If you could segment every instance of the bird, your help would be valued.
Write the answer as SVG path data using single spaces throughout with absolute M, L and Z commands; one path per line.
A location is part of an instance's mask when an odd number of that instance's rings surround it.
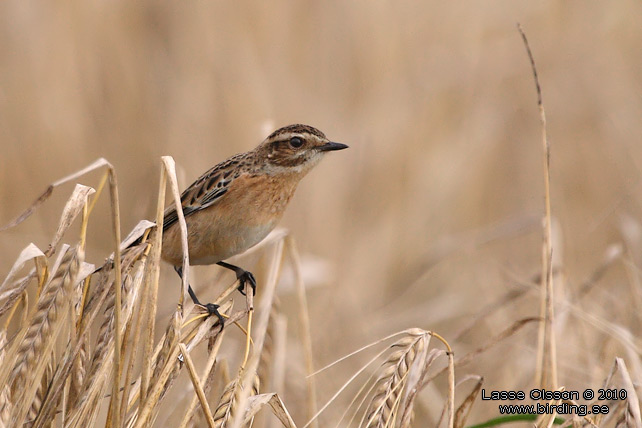
M 186 223 L 190 265 L 210 265 L 215 264 L 233 271 L 239 282 L 238 290 L 244 294 L 245 285 L 249 283 L 254 294 L 256 287 L 256 280 L 251 272 L 224 261 L 241 253 L 262 241 L 278 224 L 300 181 L 328 152 L 346 149 L 347 145 L 331 141 L 319 130 L 309 125 L 293 124 L 275 130 L 253 150 L 235 155 L 219 163 L 204 173 L 181 194 L 181 205 Z M 176 209 L 173 204 L 164 211 L 161 258 L 172 266 L 182 279 L 182 256 L 181 236 Z M 201 304 L 191 286 L 187 286 L 189 294 L 195 304 L 205 308 L 212 315 L 217 316 L 222 329 L 224 321 L 218 310 L 218 305 L 212 303 Z

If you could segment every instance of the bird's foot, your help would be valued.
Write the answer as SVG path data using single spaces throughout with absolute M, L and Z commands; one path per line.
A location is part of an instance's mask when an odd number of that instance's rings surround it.
M 220 313 L 218 309 L 219 309 L 219 305 L 211 303 L 203 304 L 199 303 L 195 303 L 198 305 L 202 307 L 207 310 L 209 316 L 213 315 L 217 317 L 218 318 L 218 322 L 220 326 L 220 330 L 222 331 L 224 327 L 225 323 L 225 321 L 223 317 Z
M 217 262 L 218 265 L 231 270 L 235 272 L 237 279 L 240 283 L 237 288 L 241 293 L 241 294 L 245 295 L 245 287 L 246 283 L 249 283 L 253 291 L 253 295 L 255 295 L 256 289 L 256 281 L 254 275 L 250 272 L 243 269 L 237 266 L 222 261 Z
M 248 271 L 242 270 L 237 273 L 237 279 L 239 282 L 238 290 L 241 294 L 246 295 L 245 290 L 245 286 L 247 282 L 251 286 L 253 295 L 255 295 L 256 291 L 256 280 L 253 274 Z
M 204 308 L 208 312 L 208 316 L 214 315 L 218 318 L 218 322 L 220 326 L 220 331 L 222 331 L 224 327 L 225 321 L 223 317 L 218 310 L 219 305 L 211 303 L 201 304 L 195 293 L 190 285 L 188 283 L 188 292 L 194 304 Z M 182 268 L 174 266 L 175 270 L 182 280 Z

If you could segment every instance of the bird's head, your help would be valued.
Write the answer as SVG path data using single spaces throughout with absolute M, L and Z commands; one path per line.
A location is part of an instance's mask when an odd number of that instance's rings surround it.
M 322 132 L 313 127 L 300 124 L 295 124 L 278 129 L 268 136 L 255 150 L 266 163 L 267 172 L 278 173 L 293 173 L 304 174 L 317 164 L 326 152 L 345 149 L 347 145 L 330 141 Z

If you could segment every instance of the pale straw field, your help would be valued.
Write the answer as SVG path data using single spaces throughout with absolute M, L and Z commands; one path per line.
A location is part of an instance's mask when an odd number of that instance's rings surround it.
M 253 427 L 315 427 L 552 426 L 642 426 L 638 393 L 642 376 L 642 3 L 579 1 L 398 2 L 380 1 L 275 2 L 9 1 L 0 3 L 0 228 L 20 216 L 52 184 L 51 192 L 25 221 L 0 233 L 0 426 L 240 427 L 254 416 Z M 178 308 L 182 284 L 170 267 L 158 261 L 158 235 L 153 227 L 142 233 L 147 241 L 91 276 L 87 263 L 100 267 L 141 219 L 155 220 L 158 210 L 172 202 L 172 156 L 180 190 L 214 164 L 236 153 L 251 149 L 276 128 L 291 123 L 308 123 L 351 148 L 330 155 L 302 182 L 276 234 L 234 262 L 256 273 L 259 285 L 253 302 L 236 293 L 233 274 L 218 267 L 193 267 L 190 281 L 204 301 L 217 301 L 231 318 L 223 332 L 188 303 Z M 522 416 L 520 422 L 500 413 L 500 404 L 607 405 L 609 414 Z M 546 117 L 545 140 L 532 70 L 517 22 L 526 33 L 536 64 Z M 534 389 L 579 391 L 579 400 L 532 400 L 527 396 Z M 482 387 L 487 396 L 494 390 L 525 392 L 525 401 L 482 400 Z M 616 389 L 616 400 L 598 400 L 599 388 Z M 103 158 L 93 170 L 57 183 Z

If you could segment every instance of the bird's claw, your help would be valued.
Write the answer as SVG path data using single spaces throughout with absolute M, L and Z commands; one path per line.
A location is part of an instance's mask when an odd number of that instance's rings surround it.
M 252 289 L 253 295 L 255 295 L 256 291 L 256 280 L 254 276 L 251 272 L 245 270 L 237 274 L 237 280 L 239 281 L 239 285 L 237 288 L 239 292 L 245 296 L 246 295 L 245 290 L 245 286 L 248 282 Z
M 223 317 L 220 313 L 218 309 L 219 305 L 211 303 L 206 303 L 208 304 L 198 304 L 201 306 L 205 309 L 207 310 L 209 316 L 213 315 L 217 317 L 218 318 L 218 322 L 220 326 L 220 330 L 222 331 L 224 327 L 225 321 Z

